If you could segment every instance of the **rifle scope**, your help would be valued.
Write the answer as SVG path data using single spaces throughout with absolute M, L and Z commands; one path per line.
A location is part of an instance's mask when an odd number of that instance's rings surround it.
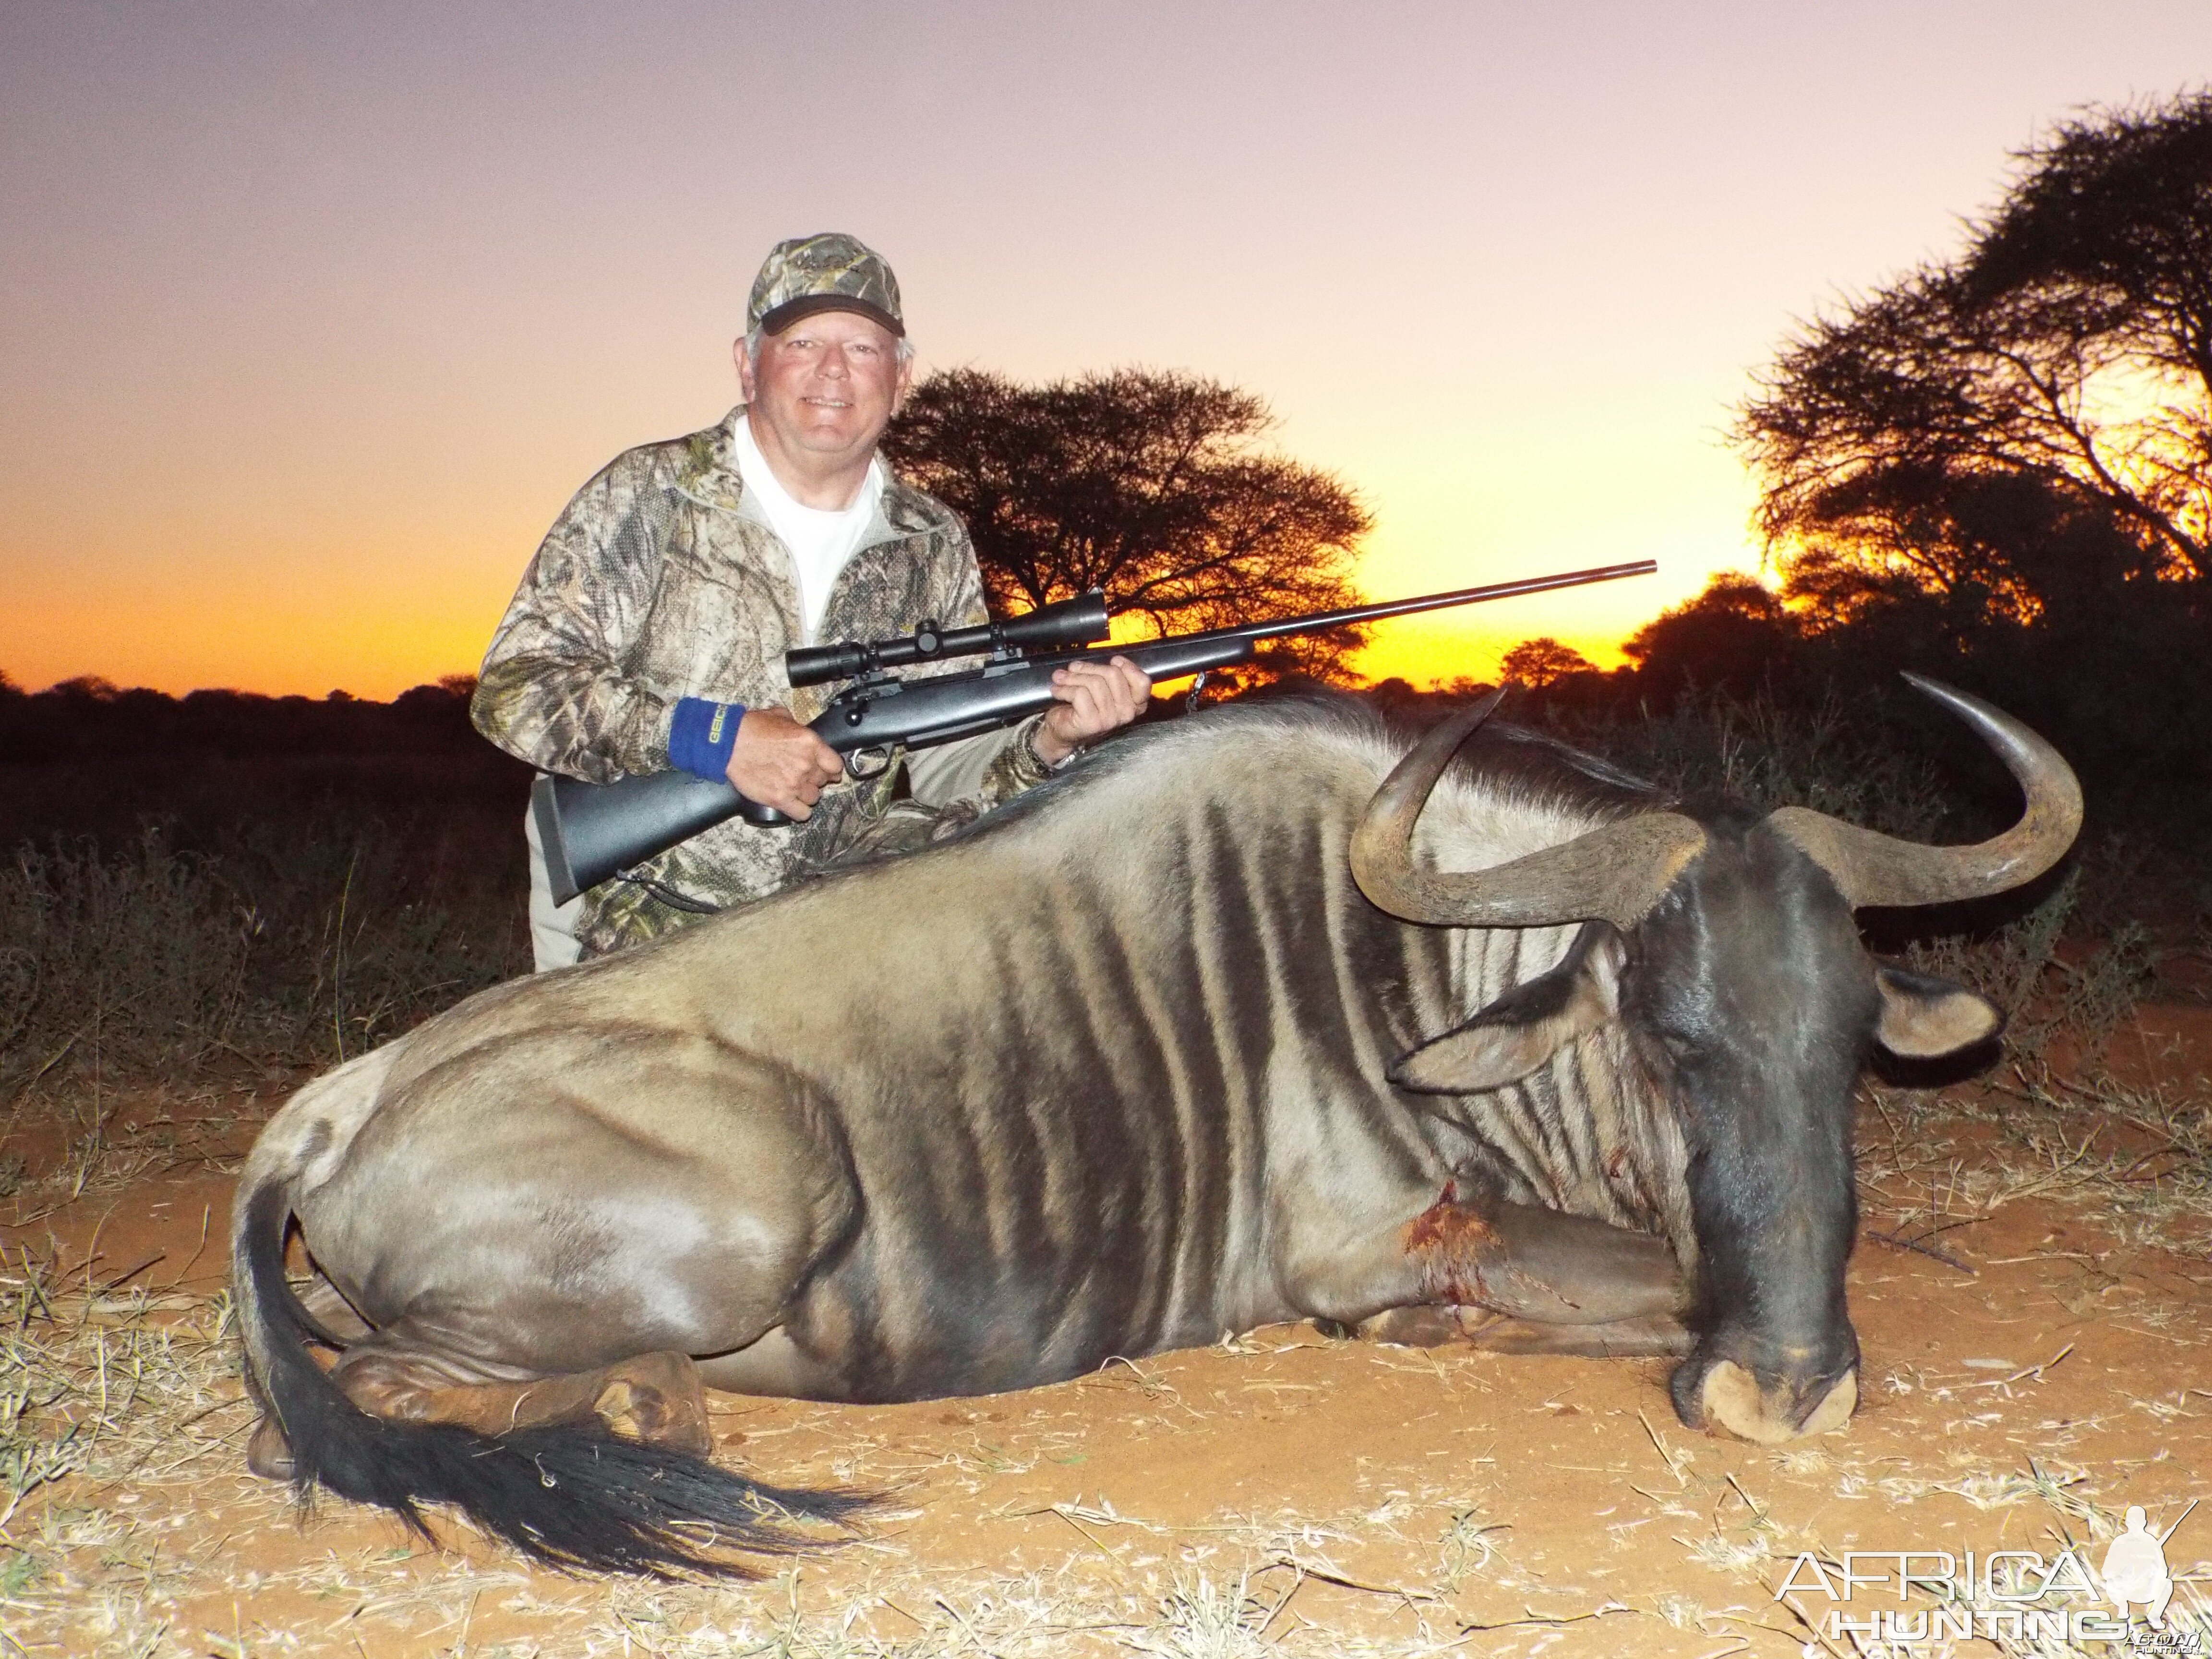
M 795 688 L 863 675 L 903 664 L 1009 648 L 1034 649 L 1095 643 L 1109 637 L 1109 617 L 1103 591 L 1093 589 L 1076 598 L 1043 605 L 1030 612 L 1007 620 L 951 629 L 940 629 L 933 621 L 925 622 L 910 635 L 871 642 L 848 641 L 792 649 L 784 656 L 788 683 Z

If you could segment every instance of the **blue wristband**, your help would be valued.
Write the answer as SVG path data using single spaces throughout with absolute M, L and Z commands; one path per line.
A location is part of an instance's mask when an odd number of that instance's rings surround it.
M 726 781 L 726 769 L 745 708 L 741 705 L 687 696 L 679 700 L 672 714 L 668 751 L 671 763 L 676 767 L 712 781 Z

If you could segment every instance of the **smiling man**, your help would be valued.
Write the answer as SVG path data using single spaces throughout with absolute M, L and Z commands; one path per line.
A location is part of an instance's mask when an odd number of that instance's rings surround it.
M 1083 744 L 1133 720 L 1146 707 L 1150 682 L 1124 659 L 1060 672 L 1053 710 L 1013 728 L 912 755 L 861 785 L 843 781 L 840 758 L 806 726 L 835 688 L 791 688 L 782 669 L 785 651 L 817 640 L 886 638 L 931 620 L 958 627 L 986 619 L 981 579 L 964 526 L 949 507 L 890 474 L 876 448 L 909 386 L 911 359 L 896 279 L 882 258 L 851 237 L 833 233 L 779 243 L 756 279 L 735 360 L 744 402 L 717 427 L 625 452 L 578 492 L 539 547 L 485 657 L 471 714 L 484 736 L 540 769 L 596 782 L 676 767 L 718 780 L 803 822 L 798 828 L 763 830 L 733 818 L 555 910 L 532 841 L 532 934 L 540 969 L 626 945 L 775 890 L 854 851 L 915 844 L 1019 793 Z

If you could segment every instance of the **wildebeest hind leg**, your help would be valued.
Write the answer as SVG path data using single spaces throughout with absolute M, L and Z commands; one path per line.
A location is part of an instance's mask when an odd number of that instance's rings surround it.
M 690 1356 L 669 1352 L 647 1352 L 589 1370 L 538 1376 L 488 1376 L 484 1369 L 445 1352 L 403 1320 L 348 1351 L 331 1374 L 353 1402 L 375 1415 L 405 1420 L 455 1423 L 489 1435 L 550 1424 L 581 1422 L 597 1415 L 616 1433 L 702 1455 L 712 1450 L 703 1390 L 696 1366 Z
M 405 1421 L 451 1423 L 494 1436 L 524 1428 L 599 1420 L 614 1434 L 701 1456 L 710 1455 L 713 1443 L 701 1376 L 690 1357 L 672 1352 L 648 1352 L 586 1371 L 536 1376 L 499 1375 L 450 1352 L 402 1320 L 347 1350 L 331 1374 L 354 1404 L 374 1416 Z M 288 1479 L 292 1470 L 281 1429 L 264 1417 L 249 1445 L 248 1467 L 268 1478 Z
M 342 1340 L 350 1341 L 368 1334 L 372 1328 L 325 1278 L 318 1273 L 297 1291 L 301 1308 L 323 1330 Z

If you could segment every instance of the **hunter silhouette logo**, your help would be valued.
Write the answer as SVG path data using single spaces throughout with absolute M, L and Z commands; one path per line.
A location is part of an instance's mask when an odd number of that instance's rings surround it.
M 2152 1531 L 2142 1507 L 2131 1505 L 2125 1512 L 2125 1529 L 2110 1544 L 2099 1573 L 2106 1598 L 2124 1620 L 2130 1617 L 2131 1603 L 2143 1605 L 2153 1631 L 2164 1631 L 2164 1615 L 2173 1593 L 2173 1584 L 2165 1557 L 2164 1547 L 2199 1501 L 2193 1499 L 2172 1524 L 2162 1533 Z

